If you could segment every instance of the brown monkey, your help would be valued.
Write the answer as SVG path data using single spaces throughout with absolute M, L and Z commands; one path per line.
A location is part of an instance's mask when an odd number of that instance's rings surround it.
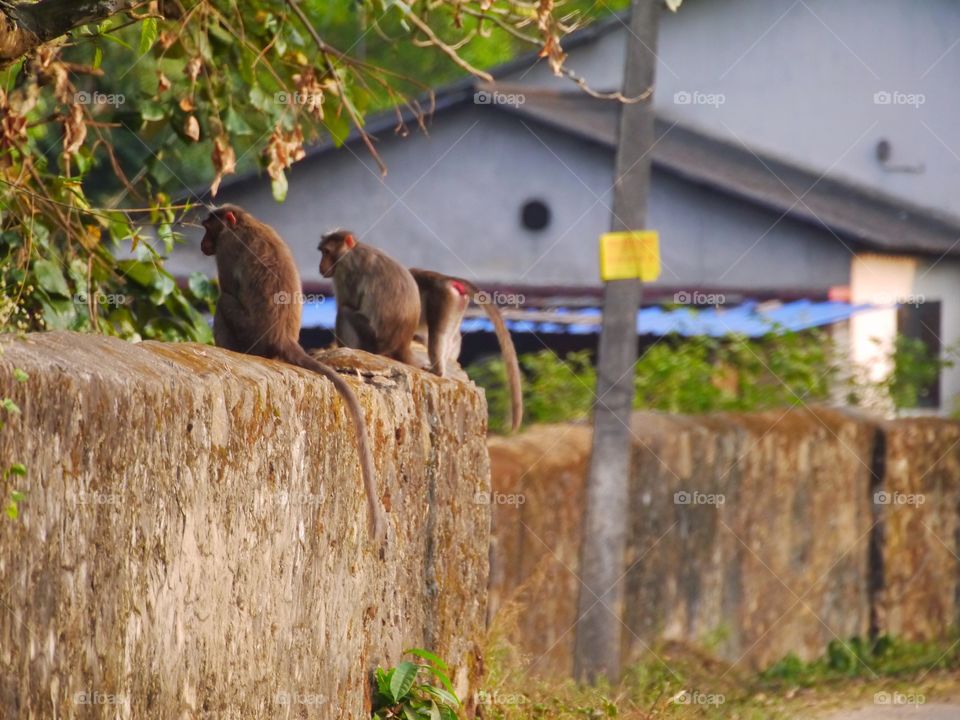
M 214 322 L 215 345 L 234 351 L 283 361 L 321 374 L 330 380 L 344 400 L 355 426 L 357 445 L 368 504 L 370 533 L 378 544 L 385 539 L 385 519 L 377 498 L 373 462 L 362 409 L 350 385 L 331 367 L 307 355 L 299 343 L 302 307 L 299 298 L 302 286 L 296 264 L 288 247 L 274 230 L 237 206 L 227 205 L 212 210 L 203 223 L 205 234 L 201 242 L 201 250 L 206 256 L 215 255 L 220 287 Z
M 318 248 L 321 252 L 320 271 L 325 278 L 333 278 L 337 308 L 335 334 L 338 344 L 389 357 L 411 365 L 417 365 L 410 346 L 420 320 L 420 296 L 415 280 L 406 268 L 378 249 L 358 241 L 352 232 L 344 230 L 334 230 L 323 235 Z
M 410 269 L 411 273 L 419 287 L 422 312 L 417 336 L 427 345 L 431 371 L 440 376 L 445 376 L 447 363 L 458 361 L 462 341 L 461 322 L 472 297 L 483 308 L 494 327 L 506 368 L 511 397 L 511 425 L 513 430 L 518 429 L 522 421 L 523 403 L 519 365 L 513 341 L 497 306 L 474 285 L 466 280 L 423 269 Z

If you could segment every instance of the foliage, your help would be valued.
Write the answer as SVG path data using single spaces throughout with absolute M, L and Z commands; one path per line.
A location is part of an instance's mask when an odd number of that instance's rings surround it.
M 823 657 L 805 664 L 793 655 L 756 674 L 739 664 L 725 662 L 699 649 L 677 642 L 660 642 L 624 672 L 623 680 L 613 686 L 602 681 L 593 687 L 532 672 L 529 658 L 503 647 L 510 645 L 508 627 L 522 620 L 522 609 L 508 607 L 506 620 L 500 612 L 495 616 L 484 654 L 488 665 L 484 686 L 476 698 L 487 720 L 573 720 L 614 717 L 630 720 L 651 720 L 655 718 L 737 718 L 755 720 L 821 716 L 814 708 L 835 707 L 839 699 L 850 698 L 873 704 L 875 693 L 901 687 L 923 694 L 960 668 L 960 649 L 955 632 L 934 642 L 916 643 L 886 636 L 871 642 L 856 638 L 845 642 L 831 641 Z
M 374 685 L 373 718 L 380 720 L 399 718 L 406 720 L 456 720 L 460 703 L 447 676 L 448 668 L 445 662 L 429 651 L 419 648 L 413 648 L 403 652 L 426 662 L 403 661 L 389 671 L 378 667 L 374 674 Z M 438 680 L 441 686 L 430 684 L 431 679 Z
M 163 256 L 170 253 L 206 185 L 214 196 L 223 178 L 239 170 L 262 168 L 269 176 L 278 202 L 286 196 L 288 168 L 304 156 L 307 142 L 342 143 L 352 131 L 359 134 L 378 163 L 374 142 L 363 131 L 363 116 L 371 110 L 407 104 L 419 120 L 427 108 L 415 100 L 431 86 L 464 71 L 485 77 L 484 67 L 507 59 L 523 45 L 535 45 L 557 73 L 564 73 L 561 36 L 607 9 L 582 0 L 562 6 L 518 0 L 450 0 L 412 4 L 380 0 L 250 0 L 160 0 L 141 4 L 78 28 L 0 70 L 0 290 L 8 301 L 0 308 L 0 330 L 70 329 L 99 331 L 122 337 L 209 341 L 210 331 L 200 312 L 208 301 L 198 280 L 180 288 L 163 268 Z
M 921 340 L 901 336 L 897 336 L 891 356 L 893 370 L 881 384 L 897 409 L 917 407 L 921 398 L 925 397 L 930 386 L 936 380 L 943 369 L 953 367 L 954 361 L 948 356 L 955 351 L 948 347 L 946 358 L 933 357 L 925 344 Z
M 761 673 L 760 680 L 766 687 L 795 686 L 810 687 L 828 680 L 847 677 L 895 676 L 920 671 L 955 669 L 960 668 L 960 648 L 957 643 L 937 642 L 912 642 L 885 635 L 871 641 L 856 637 L 843 641 L 837 639 L 830 642 L 824 655 L 810 662 L 804 662 L 794 654 L 790 654 Z
M 528 423 L 546 423 L 586 418 L 591 409 L 596 381 L 596 374 L 588 351 L 569 353 L 564 361 L 549 351 L 542 351 L 538 353 L 523 355 L 520 359 L 521 368 L 526 378 L 523 389 L 525 418 Z M 507 388 L 504 364 L 497 356 L 465 368 L 469 377 L 486 390 L 490 429 L 496 432 L 505 432 L 508 427 L 510 396 Z
M 645 350 L 635 366 L 635 408 L 677 413 L 701 413 L 721 411 L 754 411 L 843 398 L 850 405 L 863 405 L 878 395 L 884 403 L 898 409 L 916 406 L 917 400 L 944 367 L 952 367 L 955 349 L 947 348 L 943 357 L 933 356 L 922 342 L 899 336 L 887 358 L 894 369 L 890 376 L 875 384 L 865 380 L 863 372 L 840 373 L 840 368 L 850 363 L 842 359 L 828 334 L 819 330 L 800 332 L 773 332 L 756 340 L 740 336 L 683 338 L 674 336 L 663 338 Z M 548 350 L 523 356 L 525 415 L 529 423 L 580 420 L 588 415 L 594 399 L 595 373 L 589 351 L 572 352 L 565 360 Z M 497 357 L 466 368 L 470 377 L 486 390 L 492 431 L 504 432 L 507 426 L 504 420 L 509 401 L 502 362 Z

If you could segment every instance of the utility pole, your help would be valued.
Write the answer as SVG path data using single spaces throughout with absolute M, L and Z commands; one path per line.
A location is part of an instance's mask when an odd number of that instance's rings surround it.
M 624 556 L 627 536 L 632 444 L 630 427 L 638 344 L 636 320 L 642 297 L 642 282 L 639 278 L 605 282 L 602 325 L 597 368 L 597 399 L 593 407 L 594 435 L 587 485 L 580 560 L 581 586 L 579 593 L 574 662 L 574 677 L 591 682 L 602 676 L 616 682 L 620 675 Z M 655 74 L 658 22 L 663 0 L 633 0 L 626 48 L 623 93 L 627 98 L 645 97 L 640 102 L 621 105 L 612 222 L 612 231 L 632 231 L 645 229 L 650 180 L 650 150 L 654 141 L 653 87 Z

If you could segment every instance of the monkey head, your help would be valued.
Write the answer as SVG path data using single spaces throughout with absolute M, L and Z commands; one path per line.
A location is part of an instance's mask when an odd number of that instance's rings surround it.
M 333 277 L 337 263 L 351 250 L 356 246 L 357 241 L 353 233 L 349 231 L 339 229 L 323 234 L 318 248 L 322 254 L 319 268 L 322 275 L 327 278 Z
M 224 230 L 236 228 L 243 216 L 243 211 L 238 207 L 230 205 L 225 205 L 218 208 L 213 208 L 210 213 L 202 223 L 205 233 L 201 241 L 201 250 L 206 256 L 216 255 L 219 236 Z

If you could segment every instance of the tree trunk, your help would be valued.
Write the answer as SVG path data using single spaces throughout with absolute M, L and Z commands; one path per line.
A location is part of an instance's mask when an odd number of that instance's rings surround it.
M 39 46 L 63 35 L 78 26 L 103 20 L 132 6 L 135 0 L 42 0 L 36 3 L 16 2 L 0 0 L 0 68 L 7 66 Z

